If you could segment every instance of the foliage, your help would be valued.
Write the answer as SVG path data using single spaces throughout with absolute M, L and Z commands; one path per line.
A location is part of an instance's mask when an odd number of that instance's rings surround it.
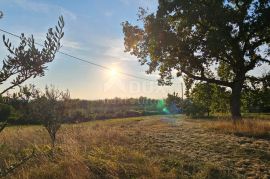
M 270 112 L 270 89 L 259 89 L 255 90 L 249 89 L 245 89 L 242 94 L 243 111 L 248 112 L 254 113 L 255 112 Z
M 243 107 L 243 111 L 248 112 L 270 112 L 270 72 L 268 73 L 263 74 L 264 81 L 262 81 L 258 82 L 251 78 L 247 83 L 246 86 L 247 86 L 243 91 L 242 99 Z M 250 84 L 252 85 L 247 85 Z
M 230 99 L 231 91 L 230 91 L 223 87 L 221 87 L 217 85 L 210 85 L 212 89 L 212 95 L 211 93 L 212 98 L 210 99 L 212 99 L 210 107 L 210 111 L 213 113 L 229 113 L 230 109 Z
M 13 107 L 10 105 L 5 104 L 0 94 L 0 132 L 7 126 L 9 121 L 16 119 L 17 117 L 16 113 Z
M 196 83 L 189 93 L 190 93 L 189 98 L 185 100 L 183 107 L 184 112 L 188 115 L 195 116 L 203 116 L 206 112 L 209 117 L 210 113 L 227 113 L 229 110 L 229 100 L 230 92 L 226 90 L 226 88 L 218 86 L 219 85 L 204 83 Z
M 53 147 L 55 146 L 56 134 L 58 130 L 59 130 L 64 119 L 67 115 L 68 103 L 69 98 L 69 93 L 68 91 L 64 92 L 58 91 L 55 87 L 51 86 L 52 87 L 47 87 L 46 86 L 45 91 L 42 95 L 41 91 L 34 99 L 31 103 L 31 108 L 33 116 L 42 123 L 50 135 L 52 146 Z
M 182 106 L 183 99 L 182 101 L 181 97 L 178 96 L 178 93 L 173 92 L 175 93 L 171 94 L 168 94 L 167 98 L 166 99 L 166 104 L 167 108 L 170 112 L 171 113 L 175 113 L 173 114 L 181 112 Z
M 187 115 L 187 116 L 198 117 L 202 117 L 205 113 L 206 112 L 205 107 L 193 102 L 190 98 L 188 98 L 183 101 L 183 113 Z
M 13 47 L 10 41 L 3 35 L 4 44 L 10 53 L 4 61 L 3 59 L 3 64 L 0 70 L 0 85 L 5 84 L 7 86 L 4 90 L 0 92 L 0 96 L 9 90 L 15 87 L 20 85 L 27 80 L 33 77 L 34 78 L 38 76 L 44 76 L 45 72 L 47 68 L 46 64 L 53 61 L 56 53 L 59 49 L 61 45 L 60 41 L 64 35 L 63 29 L 64 27 L 64 19 L 60 15 L 58 23 L 54 31 L 51 27 L 48 31 L 44 45 L 40 51 L 37 47 L 33 36 L 29 38 L 25 37 L 23 33 L 21 34 L 19 46 L 17 47 Z M 14 111 L 12 107 L 5 102 L 1 101 L 0 105 L 1 121 L 0 131 L 2 131 L 7 124 L 11 122 L 10 119 L 14 118 L 12 111 Z M 31 94 L 24 94 L 29 100 Z M 9 85 L 7 85 L 8 81 L 11 81 Z M 4 14 L 0 13 L 1 17 Z M 25 110 L 24 113 L 28 113 Z M 22 91 L 20 94 L 23 94 Z
M 158 70 L 160 75 L 159 84 L 171 85 L 172 74 L 173 70 L 177 70 L 177 76 L 183 75 L 184 77 L 228 87 L 232 88 L 231 99 L 231 112 L 233 117 L 237 118 L 241 117 L 240 110 L 240 100 L 241 94 L 245 81 L 252 78 L 255 81 L 264 81 L 266 78 L 251 76 L 248 72 L 262 64 L 270 65 L 269 57 L 270 55 L 270 24 L 268 19 L 270 12 L 270 0 L 246 1 L 242 0 L 236 1 L 229 0 L 215 1 L 210 0 L 200 1 L 181 0 L 181 1 L 171 0 L 173 1 L 159 0 L 159 6 L 156 13 L 148 14 L 144 9 L 140 9 L 139 16 L 139 20 L 143 22 L 143 27 L 132 25 L 128 22 L 123 22 L 123 30 L 125 37 L 125 50 L 138 57 L 142 65 L 147 64 L 149 68 L 146 73 L 151 73 Z M 217 71 L 213 71 L 213 65 L 217 66 Z
M 11 111 L 11 106 L 0 103 L 0 132 L 5 128 L 8 123 L 6 122 L 10 119 Z
M 204 83 L 197 83 L 191 91 L 190 98 L 195 105 L 205 113 L 206 112 L 208 113 L 208 117 L 210 112 L 213 113 L 227 113 L 229 110 L 229 100 L 230 92 L 226 90 L 226 88 L 218 86 L 219 85 Z
M 212 96 L 213 92 L 212 86 L 209 85 L 211 84 L 203 83 L 199 83 L 197 84 L 196 84 L 194 88 L 193 88 L 190 96 L 193 103 L 196 104 L 197 108 L 201 110 L 202 114 L 203 113 L 207 112 L 209 117 L 210 110 L 210 106 L 212 102 L 213 98 Z
M 160 114 L 164 114 L 163 109 L 164 105 L 161 109 L 158 104 L 160 100 L 143 97 L 137 98 L 129 98 L 125 99 L 117 98 L 101 100 L 91 100 L 69 99 L 69 106 L 73 107 L 67 109 L 67 114 L 63 122 L 68 123 L 74 123 L 87 121 L 94 120 L 98 120 L 114 118 L 132 117 L 139 116 L 153 115 Z M 34 96 L 40 95 L 40 91 L 36 89 L 34 85 L 27 86 L 21 87 L 19 92 L 7 97 L 8 104 L 12 106 L 17 111 L 18 115 L 18 119 L 15 121 L 9 121 L 13 124 L 42 124 L 38 119 L 33 116 L 31 109 L 32 103 L 34 99 Z
M 55 57 L 56 52 L 58 51 L 61 46 L 60 41 L 64 35 L 63 29 L 64 27 L 64 20 L 62 16 L 59 17 L 58 25 L 55 29 L 49 28 L 46 38 L 44 42 L 43 48 L 39 50 L 36 46 L 36 44 L 33 36 L 28 38 L 22 33 L 20 38 L 20 42 L 18 47 L 13 47 L 8 38 L 7 40 L 4 34 L 3 38 L 4 44 L 10 53 L 7 57 L 3 62 L 2 68 L 0 70 L 0 84 L 11 82 L 1 93 L 2 94 L 15 87 L 18 86 L 30 78 L 34 78 L 38 76 L 44 76 L 45 72 L 47 68 L 46 64 L 53 61 Z

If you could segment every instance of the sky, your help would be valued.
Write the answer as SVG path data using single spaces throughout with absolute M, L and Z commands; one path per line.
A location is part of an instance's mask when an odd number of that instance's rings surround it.
M 112 71 L 106 71 L 86 63 L 81 62 L 61 54 L 57 54 L 55 60 L 48 65 L 48 69 L 44 77 L 29 80 L 25 84 L 33 83 L 40 89 L 44 89 L 45 85 L 53 85 L 61 90 L 69 89 L 72 98 L 89 99 L 101 99 L 119 97 L 124 98 L 144 96 L 158 99 L 166 97 L 168 93 L 176 92 L 181 93 L 181 84 L 182 80 L 178 78 L 174 79 L 175 85 L 165 87 L 158 86 L 156 82 L 151 82 L 139 79 L 135 79 L 115 73 L 115 71 L 120 71 L 152 80 L 158 79 L 158 74 L 147 75 L 145 72 L 147 66 L 141 66 L 136 57 L 130 55 L 124 52 L 124 38 L 121 23 L 125 21 L 129 21 L 133 24 L 138 24 L 137 20 L 138 7 L 147 8 L 149 12 L 153 12 L 158 8 L 157 0 L 86 0 L 80 1 L 68 0 L 0 0 L 0 10 L 4 13 L 4 17 L 0 21 L 0 28 L 16 34 L 34 35 L 36 42 L 43 43 L 48 28 L 56 26 L 59 15 L 64 15 L 65 25 L 64 29 L 65 35 L 62 41 L 62 46 L 61 51 L 83 59 L 115 69 Z M 2 41 L 0 41 L 0 58 L 3 60 L 8 53 Z M 10 36 L 6 35 L 15 44 L 19 40 Z M 0 86 L 1 90 L 6 84 Z M 4 34 L 0 33 L 1 37 Z

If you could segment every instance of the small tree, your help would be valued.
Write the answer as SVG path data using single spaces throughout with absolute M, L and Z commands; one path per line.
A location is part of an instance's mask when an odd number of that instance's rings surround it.
M 201 110 L 201 112 L 206 113 L 206 111 L 209 117 L 209 113 L 221 112 L 223 113 L 228 112 L 229 108 L 229 100 L 230 92 L 227 91 L 226 88 L 218 86 L 219 85 L 204 83 L 196 83 L 192 89 L 190 93 L 190 100 L 191 100 L 193 104 L 197 106 L 198 107 L 196 108 Z
M 207 112 L 208 117 L 210 114 L 210 108 L 212 101 L 212 97 L 213 91 L 212 86 L 209 85 L 211 84 L 199 83 L 197 84 L 196 84 L 194 88 L 193 88 L 191 92 L 190 97 L 193 102 L 194 103 L 198 105 L 196 106 L 200 106 L 200 110 L 201 108 L 203 112 Z
M 182 111 L 182 104 L 183 100 L 181 99 L 182 98 L 177 95 L 179 94 L 174 92 L 173 94 L 168 94 L 166 100 L 166 105 L 168 109 L 171 113 L 179 113 L 180 111 L 181 109 Z
M 51 140 L 52 148 L 54 148 L 55 144 L 57 131 L 59 130 L 63 121 L 66 116 L 67 111 L 68 107 L 68 100 L 70 99 L 68 91 L 64 92 L 58 91 L 55 87 L 51 86 L 52 87 L 46 87 L 45 89 L 45 93 L 39 93 L 32 102 L 31 104 L 32 112 L 35 118 L 41 122 L 49 133 Z

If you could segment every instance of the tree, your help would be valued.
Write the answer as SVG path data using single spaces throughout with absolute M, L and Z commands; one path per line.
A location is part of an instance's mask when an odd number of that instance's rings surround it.
M 26 38 L 22 32 L 20 38 L 20 42 L 18 47 L 13 47 L 10 41 L 4 35 L 3 38 L 4 44 L 10 53 L 7 57 L 3 62 L 2 68 L 0 70 L 0 86 L 5 82 L 11 81 L 9 85 L 4 89 L 0 93 L 3 94 L 9 90 L 14 88 L 14 87 L 18 86 L 27 80 L 33 77 L 34 78 L 38 76 L 44 76 L 45 72 L 47 68 L 46 64 L 53 61 L 55 57 L 56 52 L 58 51 L 61 46 L 60 41 L 64 35 L 63 29 L 64 27 L 64 20 L 62 16 L 59 16 L 58 26 L 55 26 L 55 29 L 49 28 L 46 38 L 44 42 L 43 48 L 39 50 L 36 46 L 36 44 L 33 36 Z
M 8 123 L 15 124 L 38 124 L 38 121 L 34 119 L 31 113 L 30 104 L 34 97 L 39 95 L 40 91 L 32 84 L 28 84 L 30 85 L 21 86 L 19 87 L 19 91 L 14 93 L 11 95 L 4 97 L 8 100 L 6 100 L 6 104 L 10 105 L 15 109 L 18 118 L 15 120 L 10 120 L 10 122 Z
M 17 111 L 13 108 L 12 104 L 11 106 L 7 101 L 6 103 L 7 99 L 8 98 L 3 98 L 0 94 L 0 131 L 1 133 L 4 129 L 9 123 L 9 122 L 14 120 L 18 118 L 18 116 Z
M 168 94 L 165 103 L 166 101 L 166 106 L 168 110 L 172 113 L 179 113 L 180 111 L 181 109 L 182 111 L 182 102 L 183 102 L 181 98 L 181 97 L 178 96 L 178 93 L 173 92 L 175 93 L 171 94 Z
M 200 110 L 201 108 L 203 112 L 207 112 L 208 116 L 210 115 L 210 108 L 212 101 L 213 88 L 209 85 L 211 84 L 199 83 L 195 85 L 195 86 L 192 90 L 191 94 L 191 98 L 193 102 L 194 103 L 198 105 L 196 106 L 200 106 Z
M 270 75 L 268 74 L 264 74 L 265 79 L 263 83 L 257 83 L 252 82 L 252 87 L 245 88 L 242 93 L 243 94 L 242 97 L 243 109 L 248 112 L 270 112 Z
M 144 9 L 140 9 L 139 16 L 139 20 L 143 22 L 143 27 L 132 25 L 128 22 L 123 23 L 123 30 L 125 37 L 125 50 L 133 55 L 137 56 L 142 65 L 147 64 L 149 68 L 146 73 L 151 73 L 158 70 L 160 75 L 159 84 L 164 85 L 171 85 L 172 73 L 176 69 L 178 77 L 182 75 L 183 77 L 215 84 L 222 86 L 229 87 L 232 91 L 230 99 L 231 113 L 233 119 L 237 119 L 241 118 L 240 107 L 240 102 L 241 92 L 246 81 L 252 78 L 257 81 L 264 80 L 263 78 L 252 76 L 248 72 L 263 64 L 270 65 L 270 49 L 269 45 L 270 41 L 270 0 L 222 0 L 218 1 L 208 0 L 159 0 L 158 12 L 149 14 Z M 216 66 L 216 71 L 213 70 Z
M 1 103 L 0 104 L 0 132 L 2 132 L 8 123 L 8 121 L 10 118 L 12 111 L 12 107 L 8 105 Z
M 213 93 L 211 94 L 212 96 L 211 100 L 212 99 L 210 107 L 211 112 L 216 113 L 229 113 L 230 109 L 230 98 L 231 92 L 229 91 L 224 87 L 219 86 L 215 84 L 210 85 L 212 88 L 211 92 L 212 91 Z
M 15 87 L 20 85 L 27 80 L 33 77 L 34 78 L 38 76 L 44 76 L 45 72 L 47 68 L 46 64 L 53 61 L 57 52 L 61 46 L 60 41 L 64 35 L 63 29 L 64 27 L 64 20 L 62 16 L 59 16 L 58 26 L 55 26 L 55 29 L 49 28 L 43 47 L 40 51 L 35 45 L 35 41 L 33 36 L 26 38 L 22 32 L 20 39 L 20 43 L 18 47 L 13 47 L 10 41 L 3 35 L 4 44 L 7 48 L 10 53 L 4 61 L 0 69 L 0 86 L 6 86 L 0 93 L 2 95 L 11 89 Z M 13 113 L 9 112 L 12 108 L 8 105 L 3 103 L 2 100 L 0 107 L 0 111 L 6 115 Z M 10 115 L 5 117 L 1 115 L 1 132 L 4 128 L 12 118 Z M 3 13 L 0 12 L 0 20 L 3 16 Z M 7 83 L 10 82 L 10 84 Z
M 193 104 L 197 106 L 197 109 L 200 109 L 203 113 L 207 112 L 208 116 L 209 116 L 210 111 L 212 113 L 220 112 L 225 113 L 228 111 L 228 102 L 230 93 L 223 87 L 221 87 L 215 84 L 201 83 L 196 83 L 194 87 L 192 89 L 190 93 L 190 99 L 193 103 Z
M 56 136 L 57 132 L 60 128 L 62 123 L 63 123 L 64 119 L 67 115 L 68 107 L 68 101 L 70 98 L 69 92 L 68 91 L 64 92 L 58 91 L 55 87 L 51 86 L 52 87 L 46 87 L 44 93 L 40 92 L 36 94 L 38 94 L 35 98 L 31 103 L 31 107 L 33 116 L 42 123 L 50 135 L 52 147 L 53 149 L 55 145 Z

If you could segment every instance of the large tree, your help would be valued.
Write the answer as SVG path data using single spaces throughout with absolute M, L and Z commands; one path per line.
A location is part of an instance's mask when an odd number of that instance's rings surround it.
M 241 92 L 246 82 L 250 79 L 257 81 L 264 79 L 257 76 L 250 76 L 250 71 L 263 64 L 270 65 L 270 19 L 270 0 L 159 0 L 159 5 L 156 13 L 149 14 L 144 10 L 140 8 L 139 20 L 143 22 L 143 26 L 136 25 L 132 25 L 128 22 L 123 22 L 123 31 L 125 35 L 125 49 L 133 55 L 137 56 L 140 62 L 149 66 L 147 73 L 151 73 L 158 70 L 160 75 L 159 84 L 171 84 L 172 72 L 177 70 L 177 76 L 181 76 L 195 80 L 203 81 L 231 88 L 231 113 L 233 118 L 237 119 L 241 117 L 240 108 L 240 102 Z

